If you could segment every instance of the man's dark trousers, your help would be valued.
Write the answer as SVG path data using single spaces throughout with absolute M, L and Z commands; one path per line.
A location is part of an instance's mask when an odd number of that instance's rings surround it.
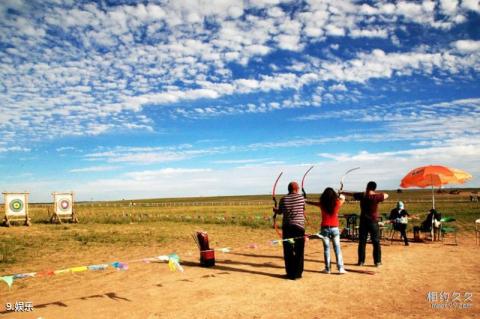
M 365 252 L 368 234 L 369 234 L 372 242 L 373 248 L 373 255 L 374 263 L 377 264 L 381 263 L 381 250 L 379 234 L 379 229 L 378 222 L 374 222 L 365 218 L 361 218 L 360 221 L 359 237 L 358 254 L 358 263 L 361 264 L 365 263 Z
M 283 239 L 292 238 L 297 238 L 293 244 L 288 241 L 283 241 L 283 246 L 285 265 L 286 272 L 289 279 L 301 278 L 303 273 L 304 265 L 304 251 L 305 239 L 304 241 L 305 230 L 297 226 L 293 225 L 287 225 L 282 228 L 283 234 Z

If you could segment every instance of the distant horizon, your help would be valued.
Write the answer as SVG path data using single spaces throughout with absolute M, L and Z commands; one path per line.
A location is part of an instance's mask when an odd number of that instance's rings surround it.
M 163 197 L 141 198 L 129 198 L 106 200 L 77 200 L 74 198 L 74 203 L 85 203 L 108 202 L 126 202 L 158 200 L 161 201 L 170 200 L 195 199 L 199 199 L 239 197 L 266 197 L 271 199 L 272 194 L 236 194 L 238 195 L 198 196 L 174 197 Z M 453 190 L 466 191 L 470 191 L 470 194 L 480 191 L 480 188 L 472 187 L 456 187 L 453 185 L 447 185 L 447 187 L 440 188 L 447 191 Z M 431 189 L 427 187 L 428 188 L 413 188 L 401 189 L 402 193 L 415 192 L 419 191 L 424 192 L 427 194 L 431 194 Z M 378 189 L 377 191 L 383 192 L 396 193 L 398 189 Z M 29 204 L 52 204 L 52 201 L 36 202 L 29 201 Z M 279 198 L 287 194 L 287 192 L 277 192 L 276 197 Z M 309 192 L 307 195 L 308 197 L 322 194 L 318 192 Z M 437 194 L 440 189 L 436 187 L 433 191 Z M 362 190 L 344 190 L 348 191 L 362 192 Z M 4 201 L 2 197 L 0 205 L 4 205 Z M 14 193 L 22 193 L 20 192 L 11 192 Z M 454 195 L 453 193 L 448 195 Z

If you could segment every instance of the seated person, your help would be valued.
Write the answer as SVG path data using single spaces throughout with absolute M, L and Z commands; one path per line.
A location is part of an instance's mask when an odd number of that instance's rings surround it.
M 402 201 L 398 201 L 400 202 L 397 202 L 396 208 L 392 209 L 390 213 L 389 219 L 393 226 L 394 230 L 398 230 L 400 232 L 401 236 L 404 240 L 405 246 L 409 245 L 407 237 L 406 232 L 408 221 L 409 214 L 408 213 L 405 209 L 405 205 Z
M 414 238 L 419 241 L 419 237 L 420 231 L 427 232 L 431 232 L 432 230 L 432 224 L 433 222 L 434 230 L 440 228 L 441 213 L 437 212 L 436 210 L 432 208 L 426 218 L 421 224 L 420 226 L 415 226 L 413 230 L 414 230 Z

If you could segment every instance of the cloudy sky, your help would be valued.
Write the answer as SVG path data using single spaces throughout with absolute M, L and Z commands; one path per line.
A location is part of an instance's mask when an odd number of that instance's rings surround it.
M 326 186 L 338 187 L 340 176 L 349 168 L 361 166 L 346 179 L 346 189 L 361 190 L 369 179 L 375 179 L 381 189 L 396 189 L 403 175 L 417 166 L 442 164 L 470 171 L 475 177 L 467 186 L 480 186 L 480 6 L 478 0 L 417 1 L 237 0 L 80 1 L 66 0 L 1 0 L 0 5 L 0 169 L 2 191 L 30 191 L 32 201 L 49 201 L 51 191 L 74 190 L 80 200 L 246 194 L 267 194 L 280 170 L 285 173 L 278 187 L 281 193 L 289 180 L 299 180 L 310 165 L 315 165 L 306 182 L 307 192 L 319 192 Z

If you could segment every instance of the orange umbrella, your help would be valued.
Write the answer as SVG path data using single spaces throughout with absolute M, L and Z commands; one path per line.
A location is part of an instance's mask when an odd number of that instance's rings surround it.
M 434 186 L 440 187 L 440 186 L 448 184 L 462 184 L 472 178 L 472 175 L 464 171 L 458 169 L 437 165 L 430 165 L 428 166 L 420 167 L 412 170 L 403 178 L 400 185 L 402 188 L 415 187 L 420 187 L 422 188 L 430 186 L 432 189 L 432 207 L 435 208 Z M 433 227 L 432 227 L 431 234 L 432 242 L 434 238 L 433 233 Z M 432 213 L 432 225 L 434 217 Z
M 430 165 L 427 166 L 416 168 L 409 172 L 402 180 L 400 185 L 402 188 L 415 187 L 419 187 L 423 188 L 428 186 L 432 187 L 432 191 L 433 209 L 435 206 L 435 202 L 433 188 L 448 184 L 462 184 L 471 179 L 472 175 L 464 171 L 458 169 L 437 165 Z

